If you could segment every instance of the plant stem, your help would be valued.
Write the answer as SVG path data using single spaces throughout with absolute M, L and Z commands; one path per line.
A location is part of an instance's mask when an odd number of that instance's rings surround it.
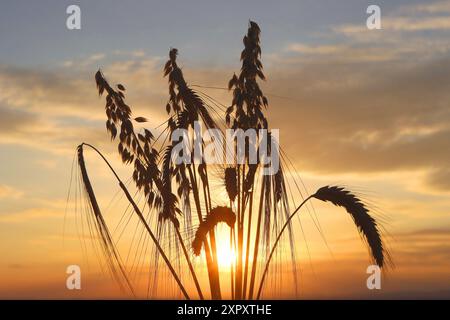
M 218 290 L 217 285 L 218 280 L 214 273 L 213 260 L 212 262 L 210 247 L 208 242 L 205 238 L 204 244 L 206 261 L 207 265 L 208 277 L 210 285 L 211 297 L 213 300 L 217 300 L 221 298 L 220 295 L 220 290 Z M 189 175 L 193 192 L 194 200 L 196 207 L 198 218 L 200 222 L 203 221 L 203 216 L 202 218 L 200 203 L 199 194 L 195 177 L 195 174 L 192 169 L 191 165 L 188 166 Z
M 234 293 L 235 288 L 234 287 L 234 264 L 232 261 L 230 264 L 230 271 L 231 287 L 231 291 L 232 299 L 233 301 L 235 297 Z M 230 246 L 231 250 L 234 250 L 233 236 L 234 234 L 234 228 L 230 228 Z M 231 203 L 230 204 L 230 208 L 232 208 Z
M 294 216 L 306 202 L 314 196 L 315 195 L 311 195 L 304 200 L 289 217 L 286 221 L 278 235 L 269 255 L 268 259 L 266 262 L 264 270 L 262 276 L 257 294 L 256 300 L 259 300 L 261 293 L 263 285 L 269 266 L 271 259 L 279 241 L 284 231 L 287 227 Z
M 123 183 L 113 168 L 108 161 L 98 149 L 91 145 L 86 143 L 82 143 L 82 145 L 85 145 L 91 148 L 98 153 L 109 167 L 112 172 L 118 181 L 120 186 L 128 200 L 133 207 L 140 220 L 144 225 L 149 234 L 162 257 L 173 276 L 183 294 L 188 301 L 190 298 L 187 292 L 182 284 L 180 279 L 178 275 L 172 265 L 161 246 L 160 246 L 159 242 L 151 230 L 148 224 L 139 208 L 134 201 L 132 197 Z
M 247 224 L 247 233 L 246 254 L 245 258 L 244 277 L 243 299 L 247 298 L 246 297 L 247 286 L 248 274 L 249 257 L 250 249 L 251 231 L 252 217 L 252 213 L 253 207 L 252 209 L 253 201 L 253 191 L 251 191 L 250 198 L 249 210 L 249 214 Z
M 252 266 L 252 269 L 250 281 L 249 292 L 248 298 L 250 301 L 253 297 L 253 295 L 255 280 L 257 264 L 259 246 L 260 232 L 260 228 L 262 217 L 262 209 L 264 201 L 265 187 L 267 180 L 266 176 L 265 176 L 261 179 L 262 183 L 260 194 L 260 200 L 258 212 L 258 218 L 256 228 L 256 233 L 254 251 Z
M 238 191 L 237 195 L 238 199 L 237 198 L 238 212 L 237 219 L 238 229 L 237 231 L 238 235 L 237 252 L 238 256 L 237 257 L 236 280 L 236 293 L 235 297 L 238 301 L 242 299 L 242 261 L 243 237 L 241 223 L 241 216 L 244 214 L 240 211 L 242 210 L 241 201 L 241 193 L 240 191 L 241 187 L 240 180 L 241 173 L 240 164 L 237 167 L 237 173 Z
M 219 276 L 219 269 L 217 257 L 217 250 L 215 232 L 214 228 L 212 228 L 209 233 L 209 236 L 211 245 L 211 249 L 212 261 L 213 265 L 214 279 L 217 279 L 218 283 L 217 284 L 218 295 L 221 297 L 220 281 Z M 206 183 L 206 185 L 203 185 L 203 192 L 205 201 L 205 205 L 207 212 L 208 215 L 211 210 L 211 206 L 208 200 L 207 191 L 207 186 L 205 186 L 209 183 Z
M 179 230 L 180 229 L 175 227 L 176 232 L 178 239 L 180 243 L 190 270 L 192 276 L 198 293 L 201 300 L 204 300 L 204 297 L 194 269 L 191 262 L 189 258 L 189 255 L 187 250 L 180 232 Z

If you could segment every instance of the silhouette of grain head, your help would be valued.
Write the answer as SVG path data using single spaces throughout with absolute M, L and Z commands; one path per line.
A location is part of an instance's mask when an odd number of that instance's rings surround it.
M 223 206 L 219 206 L 212 209 L 206 217 L 200 224 L 196 232 L 194 239 L 192 243 L 192 247 L 195 255 L 200 255 L 202 245 L 206 238 L 206 236 L 217 224 L 221 222 L 225 222 L 230 228 L 233 228 L 236 220 L 236 216 L 232 209 L 228 207 Z
M 277 172 L 273 177 L 274 183 L 274 200 L 277 204 L 280 201 L 283 195 L 284 189 L 284 176 L 282 168 L 281 169 L 281 165 L 279 169 Z
M 387 252 L 384 247 L 381 235 L 376 221 L 369 213 L 369 211 L 362 201 L 349 191 L 341 187 L 333 186 L 325 186 L 317 190 L 313 197 L 326 202 L 328 201 L 337 206 L 340 206 L 346 209 L 353 219 L 359 231 L 367 242 L 370 249 L 371 255 L 374 260 L 379 267 L 384 267 L 386 263 Z
M 245 178 L 243 187 L 244 191 L 248 193 L 249 192 L 253 189 L 254 185 L 255 175 L 258 168 L 258 165 L 256 164 L 249 164 L 249 169 Z
M 260 40 L 260 27 L 254 22 L 250 21 L 247 33 L 243 38 L 244 48 L 241 54 L 242 67 L 239 76 L 233 75 L 228 84 L 228 90 L 233 89 L 233 98 L 231 106 L 226 111 L 226 121 L 230 126 L 232 115 L 234 119 L 231 128 L 240 128 L 245 129 L 252 128 L 259 129 L 268 127 L 267 120 L 262 111 L 262 106 L 267 107 L 268 103 L 267 99 L 263 94 L 257 82 L 257 78 L 265 80 L 262 64 L 260 60 L 261 53 Z
M 172 193 L 172 179 L 173 175 L 172 158 L 172 153 L 173 145 L 168 145 L 164 153 L 162 168 L 162 186 L 161 193 L 163 201 L 162 209 L 159 215 L 159 220 L 162 222 L 168 220 L 172 221 L 177 229 L 179 226 L 179 222 L 176 216 L 177 213 L 181 213 L 180 209 L 177 207 L 178 199 L 176 195 Z
M 119 253 L 113 240 L 97 201 L 88 173 L 84 157 L 83 143 L 77 147 L 77 159 L 86 198 L 87 197 L 90 210 L 86 210 L 94 215 L 95 228 L 93 228 L 99 237 L 103 255 L 104 255 L 109 269 L 121 288 L 128 287 L 134 295 L 133 288 L 120 258 Z
M 238 192 L 236 168 L 234 167 L 226 167 L 224 173 L 224 178 L 225 186 L 228 196 L 231 201 L 235 201 Z
M 117 85 L 117 90 L 113 89 L 99 69 L 95 75 L 98 92 L 100 96 L 106 93 L 105 111 L 107 116 L 106 127 L 113 141 L 119 136 L 118 151 L 121 156 L 123 163 L 128 164 L 134 163 L 133 179 L 139 190 L 143 190 L 150 207 L 160 208 L 162 203 L 162 197 L 159 190 L 163 188 L 160 179 L 160 172 L 158 168 L 158 164 L 159 152 L 153 147 L 154 137 L 150 130 L 145 129 L 140 133 L 136 133 L 133 125 L 133 121 L 140 123 L 148 121 L 143 117 L 137 117 L 133 119 L 131 109 L 125 102 L 125 87 L 121 84 Z
M 169 101 L 166 107 L 166 111 L 170 114 L 171 112 L 178 113 L 183 109 L 189 111 L 189 117 L 192 121 L 201 118 L 205 124 L 207 128 L 217 128 L 215 121 L 211 116 L 204 101 L 200 97 L 193 89 L 189 87 L 183 75 L 182 71 L 178 66 L 176 60 L 179 51 L 175 48 L 170 50 L 169 55 L 169 59 L 166 63 L 164 69 L 164 76 L 168 76 L 169 86 Z

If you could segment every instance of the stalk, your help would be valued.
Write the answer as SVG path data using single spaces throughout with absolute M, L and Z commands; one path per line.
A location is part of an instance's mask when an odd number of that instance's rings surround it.
M 235 296 L 235 294 L 234 289 L 235 291 L 234 284 L 234 263 L 231 263 L 230 266 L 230 272 L 231 286 L 231 290 L 232 300 L 234 300 Z M 231 228 L 230 231 L 230 245 L 232 251 L 234 249 L 233 240 L 234 228 Z M 230 203 L 230 207 L 231 209 L 231 205 Z
M 205 203 L 208 210 L 208 212 L 212 210 L 210 191 L 208 174 L 207 165 L 205 165 L 206 186 L 204 186 L 204 193 Z M 210 232 L 211 246 L 213 257 L 214 262 L 215 260 L 215 266 L 218 271 L 217 252 L 215 234 L 214 229 Z
M 181 235 L 179 228 L 175 228 L 178 239 L 180 243 L 187 262 L 187 263 L 195 284 L 200 300 L 204 300 L 204 298 L 197 276 L 190 260 L 188 252 Z
M 220 297 L 221 297 L 220 280 L 219 272 L 219 268 L 217 254 L 217 250 L 215 232 L 214 228 L 210 231 L 209 235 L 211 244 L 211 249 L 214 271 L 214 277 L 217 279 L 218 283 L 217 285 L 218 287 Z M 209 186 L 209 181 L 208 176 L 207 165 L 205 165 L 206 186 L 204 184 L 203 189 L 205 201 L 205 205 L 209 213 L 211 210 L 211 202 Z
M 252 301 L 254 288 L 256 272 L 259 246 L 260 231 L 260 227 L 262 218 L 262 209 L 264 201 L 265 187 L 266 181 L 267 179 L 265 175 L 262 180 L 262 183 L 260 196 L 260 200 L 258 212 L 258 218 L 256 228 L 256 233 L 254 251 L 252 266 L 251 276 L 250 280 L 249 291 L 248 299 Z
M 311 195 L 304 200 L 289 217 L 286 221 L 279 233 L 274 244 L 272 248 L 264 269 L 259 286 L 259 288 L 257 294 L 256 300 L 259 300 L 261 293 L 263 285 L 271 260 L 272 257 L 277 247 L 279 241 L 284 231 L 288 226 L 290 222 L 295 215 L 307 201 L 313 197 L 313 195 Z
M 205 238 L 204 244 L 206 261 L 207 263 L 208 277 L 210 285 L 211 297 L 213 300 L 217 300 L 221 299 L 220 288 L 217 284 L 219 280 L 214 272 L 213 262 L 212 260 L 210 248 L 208 241 Z M 188 166 L 189 176 L 191 181 L 191 185 L 193 190 L 194 200 L 196 207 L 198 218 L 201 222 L 203 219 L 201 212 L 199 194 L 196 181 L 195 174 L 192 169 L 191 165 Z
M 247 225 L 247 234 L 246 255 L 245 259 L 244 276 L 244 280 L 243 297 L 245 300 L 246 296 L 247 288 L 249 257 L 250 247 L 251 233 L 252 217 L 252 213 L 253 207 L 252 209 L 253 203 L 253 189 L 250 195 L 249 213 Z
M 242 299 L 242 256 L 243 242 L 242 244 L 243 237 L 241 225 L 241 217 L 243 213 L 241 212 L 242 208 L 241 203 L 241 195 L 240 190 L 241 188 L 240 183 L 240 179 L 241 169 L 239 164 L 237 167 L 237 179 L 238 185 L 237 204 L 238 208 L 237 223 L 237 236 L 238 240 L 237 247 L 237 256 L 236 279 L 236 292 L 235 297 L 238 301 Z

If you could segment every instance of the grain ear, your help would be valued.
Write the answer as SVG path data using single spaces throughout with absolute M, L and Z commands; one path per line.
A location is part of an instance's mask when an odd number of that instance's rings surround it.
M 212 209 L 206 217 L 200 224 L 196 232 L 195 237 L 192 243 L 192 247 L 195 255 L 200 255 L 201 249 L 204 242 L 208 233 L 214 228 L 215 228 L 218 223 L 223 222 L 227 223 L 230 228 L 233 228 L 236 220 L 236 216 L 230 207 L 219 206 Z
M 341 187 L 333 186 L 325 186 L 317 190 L 313 197 L 322 201 L 329 202 L 335 205 L 345 208 L 352 218 L 359 231 L 367 242 L 370 249 L 371 255 L 374 260 L 379 267 L 384 267 L 386 263 L 386 254 L 381 234 L 377 222 L 369 213 L 369 211 L 364 203 L 357 197 L 349 191 Z
M 90 207 L 95 219 L 94 220 L 96 224 L 96 229 L 100 238 L 101 246 L 109 268 L 114 277 L 122 287 L 127 286 L 134 295 L 133 287 L 130 282 L 125 268 L 122 263 L 117 249 L 112 238 L 99 206 L 90 180 L 88 174 L 84 158 L 83 143 L 77 147 L 78 162 L 84 189 L 86 193 Z
M 224 179 L 226 191 L 230 200 L 233 202 L 236 198 L 238 192 L 236 167 L 226 167 L 224 173 Z

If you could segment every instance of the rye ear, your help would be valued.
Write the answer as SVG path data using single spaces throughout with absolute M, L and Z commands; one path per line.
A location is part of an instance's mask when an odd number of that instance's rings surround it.
M 351 216 L 360 233 L 362 234 L 368 245 L 373 259 L 379 267 L 384 267 L 386 262 L 386 251 L 385 251 L 381 235 L 377 222 L 369 213 L 369 211 L 363 202 L 357 197 L 349 191 L 341 187 L 333 186 L 325 186 L 317 190 L 313 197 L 322 201 L 334 203 L 334 205 L 343 207 Z
M 134 296 L 134 291 L 125 269 L 122 263 L 118 252 L 110 233 L 99 206 L 91 183 L 88 174 L 84 158 L 83 144 L 80 144 L 77 149 L 78 163 L 80 170 L 83 186 L 87 196 L 89 205 L 94 216 L 97 230 L 105 257 L 112 274 L 121 287 L 127 286 Z M 122 278 L 125 282 L 125 284 L 122 283 Z
M 207 235 L 218 223 L 223 222 L 227 223 L 230 228 L 233 228 L 236 220 L 236 216 L 232 209 L 228 207 L 223 206 L 219 206 L 212 209 L 204 220 L 200 224 L 196 232 L 195 237 L 192 243 L 192 247 L 195 255 L 197 256 L 200 255 L 201 249 Z

